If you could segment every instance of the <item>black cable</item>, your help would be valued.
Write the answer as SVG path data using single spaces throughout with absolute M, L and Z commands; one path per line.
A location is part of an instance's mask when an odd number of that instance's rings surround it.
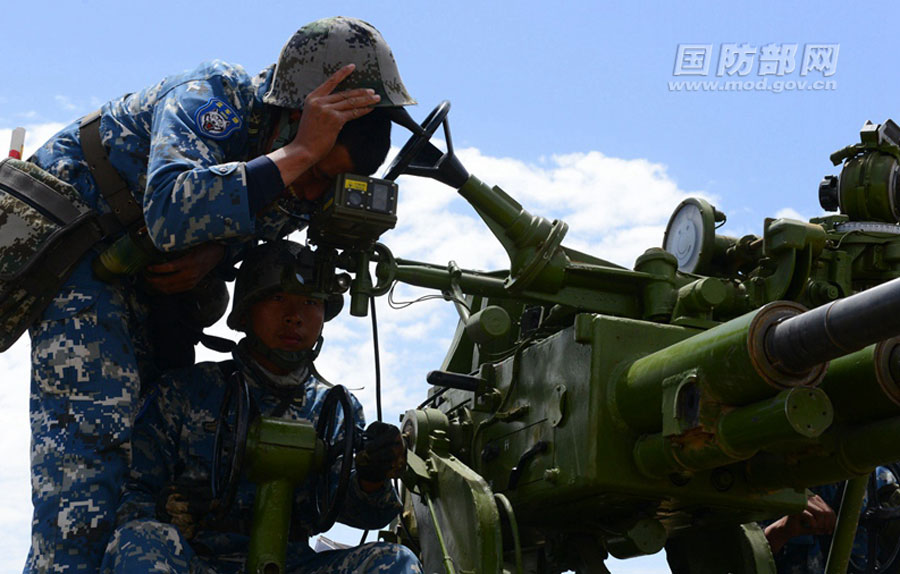
M 388 303 L 390 307 L 396 310 L 401 310 L 418 303 L 425 301 L 433 300 L 437 299 L 459 303 L 471 313 L 472 311 L 471 307 L 466 300 L 458 298 L 449 291 L 442 291 L 441 295 L 435 294 L 427 294 L 413 300 L 401 302 L 394 299 L 394 291 L 399 282 L 395 281 L 392 285 L 388 294 Z
M 380 361 L 375 300 L 375 297 L 370 297 L 370 304 L 372 319 L 374 357 L 375 375 L 376 396 L 377 416 L 377 421 L 382 422 L 381 382 L 380 371 Z M 365 530 L 358 545 L 360 546 L 365 543 L 370 530 Z
M 417 406 L 417 409 L 421 409 L 425 407 L 434 401 L 442 395 L 448 390 L 448 387 L 443 387 L 430 396 Z
M 376 315 L 375 298 L 371 296 L 370 304 L 372 319 L 374 357 L 375 373 L 376 396 L 377 414 L 377 421 L 382 422 L 381 382 L 380 371 L 380 362 Z M 364 530 L 358 545 L 359 547 L 365 543 L 370 530 Z
M 380 373 L 380 360 L 376 312 L 375 297 L 370 297 L 370 304 L 372 319 L 373 342 L 374 354 L 375 380 L 377 415 L 377 421 L 382 422 L 381 378 Z

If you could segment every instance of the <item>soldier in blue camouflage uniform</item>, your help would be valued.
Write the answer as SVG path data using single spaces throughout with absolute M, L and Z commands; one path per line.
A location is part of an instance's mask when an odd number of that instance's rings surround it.
M 96 570 L 112 528 L 116 501 L 130 455 L 131 420 L 142 383 L 155 376 L 154 351 L 146 329 L 151 290 L 169 294 L 187 291 L 209 274 L 238 260 L 242 243 L 257 238 L 279 238 L 304 225 L 304 220 L 286 215 L 321 194 L 339 172 L 373 173 L 389 148 L 390 109 L 369 114 L 374 107 L 394 108 L 413 103 L 400 80 L 391 52 L 377 30 L 360 20 L 336 18 L 314 22 L 299 30 L 284 47 L 277 64 L 252 77 L 239 66 L 214 61 L 103 105 L 98 129 L 111 162 L 142 209 L 148 233 L 156 248 L 169 254 L 169 261 L 149 267 L 140 281 L 128 276 L 115 283 L 103 283 L 91 273 L 92 252 L 83 258 L 42 317 L 31 328 L 33 372 L 31 401 L 33 529 L 26 572 L 88 572 Z M 77 188 L 87 204 L 102 213 L 111 212 L 85 162 L 76 121 L 53 137 L 29 160 Z M 352 131 L 350 126 L 369 121 L 369 126 Z
M 255 485 L 245 479 L 240 482 L 234 503 L 224 518 L 214 517 L 210 482 L 217 416 L 233 370 L 241 368 L 259 414 L 294 420 L 317 420 L 328 386 L 315 378 L 312 363 L 323 323 L 340 311 L 341 298 L 325 295 L 316 280 L 313 253 L 293 242 L 278 241 L 258 246 L 249 252 L 235 286 L 235 304 L 228 324 L 247 333 L 235 353 L 235 361 L 228 363 L 204 363 L 164 375 L 135 422 L 133 434 L 133 461 L 119 511 L 119 524 L 103 562 L 102 572 L 230 573 L 243 571 L 248 550 L 248 538 Z M 356 456 L 356 466 L 339 520 L 366 530 L 382 527 L 395 517 L 402 506 L 386 478 L 397 476 L 405 465 L 405 450 L 397 427 L 376 422 L 366 431 L 366 446 Z M 308 536 L 315 533 L 316 506 L 311 482 L 295 490 L 286 573 L 344 572 L 349 573 L 422 572 L 417 558 L 404 546 L 382 542 L 317 554 L 307 545 Z M 361 405 L 351 397 L 355 426 L 362 433 L 364 422 Z
M 835 509 L 840 508 L 841 484 L 828 484 L 813 489 L 813 497 L 804 513 L 779 519 L 766 527 L 765 532 L 772 548 L 778 574 L 819 574 L 824 573 L 830 545 L 830 536 L 835 526 Z M 862 573 L 868 572 L 870 549 L 870 532 L 863 523 L 867 511 L 873 508 L 873 498 L 878 498 L 880 503 L 896 505 L 896 500 L 889 500 L 889 494 L 898 490 L 898 480 L 888 467 L 879 466 L 873 474 L 873 488 L 868 489 L 863 502 L 863 516 L 856 533 L 847 572 Z M 878 553 L 883 567 L 876 571 L 883 572 L 884 561 L 897 549 L 881 547 Z

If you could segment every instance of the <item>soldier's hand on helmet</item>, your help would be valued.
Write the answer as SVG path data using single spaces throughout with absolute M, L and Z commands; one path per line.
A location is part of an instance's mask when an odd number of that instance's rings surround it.
M 338 92 L 334 92 L 335 88 L 355 70 L 355 64 L 348 64 L 336 72 L 306 97 L 296 135 L 289 144 L 268 154 L 269 158 L 275 163 L 281 173 L 284 184 L 289 187 L 303 172 L 310 169 L 330 152 L 334 146 L 338 135 L 345 124 L 370 112 L 381 99 L 372 89 L 362 88 Z
M 199 486 L 194 487 L 176 484 L 170 484 L 161 492 L 157 501 L 157 517 L 161 520 L 177 527 L 187 541 L 193 539 L 204 518 L 212 509 L 212 502 L 207 489 Z
M 355 64 L 348 64 L 340 69 L 305 98 L 297 134 L 292 143 L 302 147 L 315 159 L 319 160 L 329 153 L 334 146 L 338 134 L 346 123 L 369 113 L 381 98 L 371 89 L 361 88 L 338 92 L 334 92 L 336 87 L 355 70 Z
M 377 421 L 370 424 L 363 434 L 363 448 L 356 453 L 356 473 L 361 487 L 367 492 L 371 492 L 382 487 L 385 480 L 389 478 L 398 478 L 406 467 L 406 448 L 403 442 L 400 431 L 396 426 Z
M 784 516 L 766 527 L 765 534 L 773 553 L 779 551 L 788 540 L 795 537 L 805 535 L 821 535 L 833 533 L 836 522 L 836 515 L 832 508 L 818 495 L 811 495 L 807 501 L 807 507 L 800 513 Z
M 194 247 L 186 251 L 182 256 L 167 262 L 154 265 L 147 266 L 144 275 L 146 282 L 154 289 L 165 294 L 172 294 L 192 290 L 222 259 L 226 250 L 223 245 L 213 242 L 208 242 Z

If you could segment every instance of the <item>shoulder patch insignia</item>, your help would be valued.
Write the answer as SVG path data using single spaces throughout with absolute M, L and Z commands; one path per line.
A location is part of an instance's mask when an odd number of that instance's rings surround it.
M 220 99 L 214 97 L 196 111 L 194 120 L 200 134 L 218 140 L 226 139 L 232 133 L 242 126 L 242 122 L 239 116 L 232 107 Z

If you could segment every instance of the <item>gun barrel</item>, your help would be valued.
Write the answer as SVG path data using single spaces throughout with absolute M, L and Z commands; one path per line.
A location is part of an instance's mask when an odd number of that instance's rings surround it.
M 854 423 L 878 420 L 889 417 L 900 416 L 900 337 L 894 337 L 845 356 L 833 360 L 829 363 L 827 372 L 819 387 L 827 393 L 835 408 L 835 421 L 842 423 Z
M 765 350 L 766 338 L 774 326 L 786 321 L 786 317 L 800 316 L 805 308 L 795 303 L 782 301 L 771 303 L 761 308 L 635 360 L 620 379 L 615 396 L 616 409 L 630 427 L 644 433 L 658 432 L 661 428 L 665 389 L 673 384 L 671 377 L 684 377 L 695 369 L 699 378 L 699 386 L 703 394 L 719 404 L 746 405 L 775 395 L 782 390 L 799 386 L 816 386 L 826 371 L 819 363 L 802 371 L 787 371 L 772 363 Z
M 802 372 L 816 365 L 856 351 L 880 341 L 900 335 L 900 278 L 891 281 L 787 319 L 774 326 L 766 338 L 766 353 L 771 360 L 784 370 L 791 372 Z
M 878 465 L 900 459 L 900 443 L 895 438 L 900 432 L 900 417 L 892 417 L 842 430 L 829 442 L 833 446 L 826 453 L 818 453 L 795 460 L 781 456 L 758 456 L 750 460 L 746 468 L 748 482 L 759 489 L 775 489 L 787 486 L 801 488 L 836 482 L 871 472 Z

